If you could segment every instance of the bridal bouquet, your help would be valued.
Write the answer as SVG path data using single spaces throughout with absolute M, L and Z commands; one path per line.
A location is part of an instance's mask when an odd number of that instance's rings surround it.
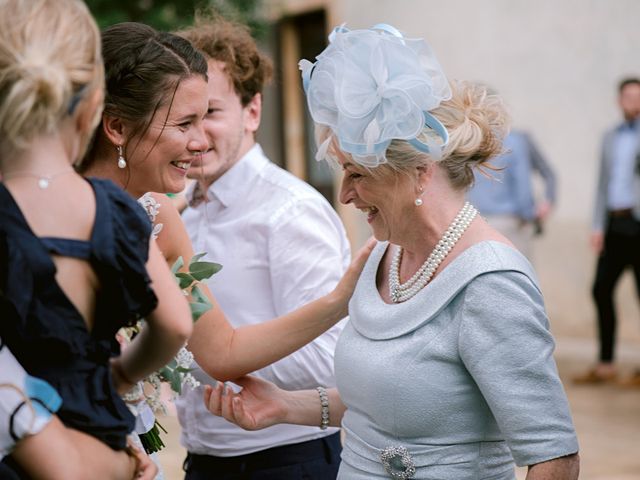
M 161 388 L 163 383 L 168 384 L 174 395 L 180 394 L 183 384 L 196 388 L 199 384 L 191 374 L 191 366 L 194 360 L 193 354 L 183 347 L 169 363 L 140 382 L 123 398 L 131 404 L 138 402 L 142 399 L 155 413 L 167 414 L 166 407 L 161 399 Z M 207 254 L 203 253 L 193 256 L 186 271 L 180 271 L 184 266 L 184 260 L 180 256 L 171 269 L 179 286 L 189 301 L 192 317 L 194 322 L 212 307 L 210 302 L 199 286 L 200 282 L 211 277 L 223 267 L 219 264 L 200 260 Z M 167 433 L 156 419 L 153 426 L 148 432 L 139 435 L 143 446 L 147 453 L 153 453 L 163 448 L 165 444 L 161 441 L 159 429 Z M 126 345 L 141 331 L 144 320 L 140 320 L 135 326 L 122 329 L 118 334 Z

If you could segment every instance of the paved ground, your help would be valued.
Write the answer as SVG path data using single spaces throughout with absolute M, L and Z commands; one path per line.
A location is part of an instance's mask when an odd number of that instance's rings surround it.
M 556 356 L 560 372 L 565 384 L 581 445 L 582 471 L 580 478 L 584 480 L 640 480 L 640 454 L 638 454 L 638 445 L 640 441 L 640 389 L 630 390 L 615 386 L 573 386 L 568 379 L 574 374 L 581 371 L 593 358 L 595 348 L 592 341 L 584 339 L 559 338 Z M 166 438 L 167 447 L 160 455 L 167 480 L 182 479 L 181 464 L 185 452 L 178 443 L 178 433 L 180 428 L 174 416 L 161 419 L 163 424 L 171 432 Z M 626 371 L 630 371 L 634 365 L 640 366 L 640 343 L 630 342 L 621 345 L 620 352 L 621 365 Z M 525 479 L 526 470 L 518 471 L 518 479 Z
M 630 390 L 614 385 L 600 386 L 574 386 L 568 379 L 577 373 L 582 372 L 595 356 L 595 348 L 592 342 L 580 340 L 561 338 L 558 342 L 556 358 L 567 392 L 581 448 L 581 480 L 640 480 L 640 455 L 638 455 L 638 443 L 640 439 L 640 389 Z M 640 366 L 640 343 L 625 343 L 619 348 L 621 366 L 627 374 L 636 365 Z

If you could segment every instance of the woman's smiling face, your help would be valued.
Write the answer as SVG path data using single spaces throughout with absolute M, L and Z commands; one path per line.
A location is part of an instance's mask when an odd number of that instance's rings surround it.
M 338 162 L 342 167 L 344 173 L 339 197 L 340 202 L 344 204 L 352 203 L 354 207 L 366 214 L 368 223 L 375 238 L 380 241 L 387 241 L 402 234 L 408 221 L 406 209 L 413 206 L 413 200 L 412 193 L 415 188 L 408 175 L 396 172 L 385 166 L 379 166 L 375 168 L 383 171 L 374 172 L 354 162 L 341 152 L 337 152 Z
M 149 126 L 142 135 L 133 135 L 126 145 L 125 157 L 131 172 L 126 188 L 135 195 L 149 191 L 164 193 L 176 193 L 185 189 L 185 175 L 194 157 L 200 152 L 206 151 L 208 145 L 203 128 L 203 120 L 207 112 L 208 97 L 207 90 L 207 82 L 201 76 L 193 76 L 181 81 L 171 102 L 170 95 L 156 111 Z

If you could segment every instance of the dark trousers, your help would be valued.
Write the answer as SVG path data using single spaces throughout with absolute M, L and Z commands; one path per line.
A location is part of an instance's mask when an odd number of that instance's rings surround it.
M 337 477 L 340 462 L 341 444 L 339 432 L 323 438 L 291 445 L 286 445 L 236 457 L 218 457 L 188 453 L 184 463 L 185 480 L 331 480 Z
M 596 275 L 592 293 L 597 306 L 600 347 L 600 361 L 605 362 L 612 362 L 614 358 L 614 349 L 617 321 L 614 303 L 614 290 L 621 275 L 627 267 L 632 267 L 634 272 L 637 292 L 640 298 L 640 222 L 636 220 L 629 214 L 628 216 L 610 216 L 604 240 L 604 248 L 598 260 Z

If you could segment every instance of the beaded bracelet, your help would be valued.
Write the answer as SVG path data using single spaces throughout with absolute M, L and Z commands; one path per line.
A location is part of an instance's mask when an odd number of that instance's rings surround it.
M 329 402 L 326 390 L 324 387 L 318 386 L 316 389 L 319 395 L 321 406 L 321 419 L 320 428 L 325 431 L 329 425 Z

